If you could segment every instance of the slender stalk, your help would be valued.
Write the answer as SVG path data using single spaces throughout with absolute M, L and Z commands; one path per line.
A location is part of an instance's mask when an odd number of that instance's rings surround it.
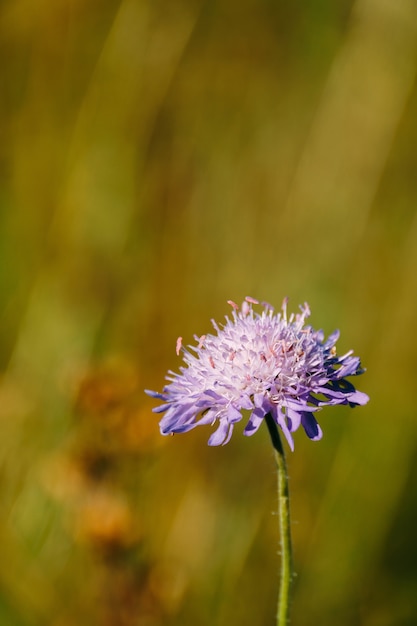
M 269 412 L 265 417 L 265 419 L 274 449 L 278 472 L 278 508 L 280 537 L 281 559 L 280 585 L 277 610 L 277 626 L 288 626 L 289 620 L 290 598 L 290 590 L 292 579 L 292 555 L 289 498 L 288 477 L 284 452 L 277 425 Z

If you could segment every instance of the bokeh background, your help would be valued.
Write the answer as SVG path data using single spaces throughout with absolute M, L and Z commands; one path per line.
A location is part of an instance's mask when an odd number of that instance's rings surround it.
M 297 432 L 295 453 L 288 453 L 296 576 L 292 610 L 294 626 L 411 626 L 417 624 L 417 422 L 416 418 L 417 216 L 417 6 L 414 0 L 297 0 L 171 0 L 4 0 L 0 5 L 0 367 L 0 624 L 7 626 L 161 626 L 266 626 L 274 623 L 279 568 L 274 463 L 266 428 L 248 440 L 237 427 L 228 446 L 208 449 L 209 426 L 175 438 L 163 438 L 143 388 L 161 389 L 166 370 L 180 367 L 174 344 L 180 334 L 187 343 L 229 312 L 228 298 L 239 302 L 248 294 L 278 306 L 287 295 L 293 310 L 306 300 L 312 309 L 311 323 L 328 333 L 340 327 L 339 352 L 353 348 L 368 369 L 357 385 L 372 397 L 367 407 L 327 409 L 319 416 L 325 438 L 316 444 Z

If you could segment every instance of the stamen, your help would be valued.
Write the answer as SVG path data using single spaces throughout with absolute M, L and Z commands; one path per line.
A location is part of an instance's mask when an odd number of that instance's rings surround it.
M 283 300 L 282 305 L 283 319 L 286 323 L 287 321 L 287 311 L 288 297 L 285 297 Z
M 245 316 L 249 313 L 250 309 L 250 307 L 247 301 L 244 301 L 242 304 L 241 311 L 243 316 Z

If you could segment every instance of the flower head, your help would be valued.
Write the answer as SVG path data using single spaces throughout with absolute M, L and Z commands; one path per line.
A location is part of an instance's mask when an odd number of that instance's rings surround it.
M 305 320 L 311 314 L 308 305 L 300 306 L 301 312 L 287 317 L 287 300 L 285 299 L 280 313 L 275 314 L 272 306 L 262 302 L 263 312 L 255 312 L 252 306 L 260 304 L 257 300 L 247 297 L 240 308 L 229 300 L 232 310 L 232 318 L 226 317 L 226 323 L 221 327 L 211 320 L 216 333 L 195 337 L 197 345 L 184 348 L 180 337 L 177 343 L 177 354 L 182 351 L 185 364 L 178 373 L 169 372 L 167 385 L 161 393 L 146 390 L 147 395 L 163 400 L 164 404 L 153 409 L 155 413 L 165 413 L 160 422 L 161 433 L 165 435 L 189 431 L 197 425 L 218 423 L 218 427 L 209 440 L 209 445 L 226 444 L 230 439 L 234 425 L 242 419 L 242 409 L 251 412 L 243 434 L 250 436 L 257 431 L 267 413 L 271 415 L 284 434 L 292 450 L 294 446 L 292 434 L 301 425 L 310 439 L 319 440 L 323 434 L 314 416 L 323 406 L 342 404 L 354 406 L 367 404 L 369 397 L 358 390 L 345 378 L 363 373 L 359 358 L 352 355 L 352 350 L 338 358 L 335 345 L 340 333 L 336 331 L 325 340 L 323 332 L 305 325 Z

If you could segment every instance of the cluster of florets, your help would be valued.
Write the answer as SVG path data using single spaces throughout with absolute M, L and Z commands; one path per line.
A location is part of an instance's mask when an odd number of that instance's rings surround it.
M 309 305 L 300 306 L 300 313 L 287 316 L 287 299 L 283 303 L 281 312 L 275 314 L 272 306 L 263 302 L 261 313 L 254 311 L 253 306 L 260 303 L 249 296 L 240 307 L 230 301 L 232 314 L 221 328 L 212 320 L 216 333 L 195 337 L 196 345 L 183 348 L 181 338 L 177 342 L 177 355 L 182 351 L 185 364 L 178 373 L 169 372 L 167 384 L 162 393 L 146 391 L 150 395 L 165 402 L 153 411 L 165 414 L 160 422 L 161 434 L 182 433 L 202 424 L 218 424 L 217 430 L 210 436 L 209 445 L 225 444 L 230 440 L 234 425 L 242 419 L 242 410 L 251 412 L 243 433 L 249 436 L 257 431 L 268 412 L 285 435 L 290 447 L 294 448 L 292 433 L 302 426 L 310 439 L 321 440 L 322 431 L 314 415 L 324 406 L 343 404 L 353 406 L 366 404 L 369 397 L 358 390 L 345 378 L 363 373 L 359 359 L 350 352 L 337 357 L 335 345 L 340 333 L 336 331 L 325 340 L 322 330 L 316 331 L 304 323 L 310 314 Z

